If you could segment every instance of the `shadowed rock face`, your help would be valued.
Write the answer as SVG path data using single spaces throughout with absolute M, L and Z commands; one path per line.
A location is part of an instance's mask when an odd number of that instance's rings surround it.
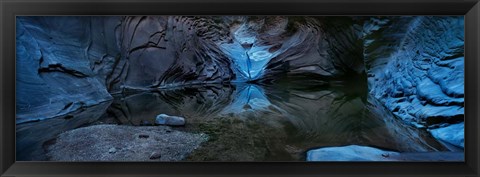
M 409 123 L 421 126 L 436 127 L 444 123 L 454 123 L 463 121 L 464 117 L 464 26 L 463 17 L 397 17 L 393 18 L 371 18 L 365 22 L 365 49 L 365 59 L 368 75 L 369 92 L 377 98 L 396 115 Z
M 211 19 L 207 18 L 171 16 L 151 16 L 149 17 L 125 17 L 122 22 L 120 28 L 116 29 L 117 41 L 121 50 L 121 58 L 114 71 L 115 79 L 110 84 L 109 90 L 116 92 L 122 87 L 133 88 L 145 88 L 168 87 L 190 84 L 215 83 L 226 82 L 231 80 L 235 77 L 230 69 L 230 61 L 213 42 L 226 39 L 225 31 Z

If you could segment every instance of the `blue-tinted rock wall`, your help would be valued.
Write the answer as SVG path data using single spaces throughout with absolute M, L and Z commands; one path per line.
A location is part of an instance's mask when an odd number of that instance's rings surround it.
M 414 126 L 428 128 L 433 136 L 445 143 L 463 148 L 464 144 L 464 22 L 463 16 L 453 17 L 442 16 L 432 17 L 411 17 L 369 18 L 364 24 L 364 36 L 365 50 L 364 55 L 368 77 L 369 92 L 378 99 L 391 111 L 405 122 Z
M 35 120 L 39 120 L 65 114 L 83 107 L 90 106 L 112 99 L 105 86 L 105 78 L 111 71 L 112 64 L 119 51 L 116 45 L 115 38 L 111 33 L 116 24 L 116 18 L 90 17 L 18 17 L 16 23 L 16 101 L 17 123 Z
M 368 75 L 369 91 L 397 116 L 409 123 L 419 126 L 437 127 L 444 123 L 454 123 L 463 121 L 464 117 L 464 22 L 463 17 L 395 17 L 393 18 L 371 18 L 365 24 L 365 40 L 365 59 Z

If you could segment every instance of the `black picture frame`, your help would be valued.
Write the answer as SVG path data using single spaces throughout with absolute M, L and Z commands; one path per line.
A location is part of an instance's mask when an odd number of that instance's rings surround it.
M 0 64 L 1 72 L 0 111 L 1 115 L 0 122 L 0 172 L 1 176 L 447 176 L 452 177 L 457 176 L 468 177 L 479 176 L 479 120 L 478 108 L 480 99 L 478 93 L 479 84 L 480 34 L 480 4 L 478 0 L 232 0 L 228 1 L 222 0 L 162 0 L 158 1 L 142 0 L 138 1 L 132 0 L 67 0 L 0 0 L 1 20 L 0 25 L 1 55 Z M 47 162 L 15 162 L 15 19 L 16 15 L 465 15 L 465 23 L 465 126 L 465 162 L 436 162 L 432 163 L 418 162 L 399 162 L 387 163 L 383 162 L 361 163 L 348 162 L 328 163 L 282 162 L 162 162 L 153 163 L 121 162 L 75 163 Z

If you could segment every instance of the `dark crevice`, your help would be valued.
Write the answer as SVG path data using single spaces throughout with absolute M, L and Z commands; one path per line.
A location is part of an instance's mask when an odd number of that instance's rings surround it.
M 83 78 L 90 76 L 79 71 L 71 69 L 65 67 L 61 64 L 51 64 L 47 66 L 49 67 L 43 67 L 38 69 L 38 73 L 40 74 L 43 73 L 56 72 L 60 72 L 68 74 L 76 77 Z

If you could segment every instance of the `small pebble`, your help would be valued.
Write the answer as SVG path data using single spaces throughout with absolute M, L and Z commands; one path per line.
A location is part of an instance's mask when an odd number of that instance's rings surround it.
M 161 158 L 161 154 L 157 152 L 153 152 L 150 156 L 150 160 L 151 158 L 152 160 Z
M 116 148 L 112 148 L 114 147 L 110 148 L 108 152 L 111 153 L 115 153 L 116 152 Z
M 149 138 L 149 135 L 142 134 L 138 136 L 140 137 L 138 138 Z

